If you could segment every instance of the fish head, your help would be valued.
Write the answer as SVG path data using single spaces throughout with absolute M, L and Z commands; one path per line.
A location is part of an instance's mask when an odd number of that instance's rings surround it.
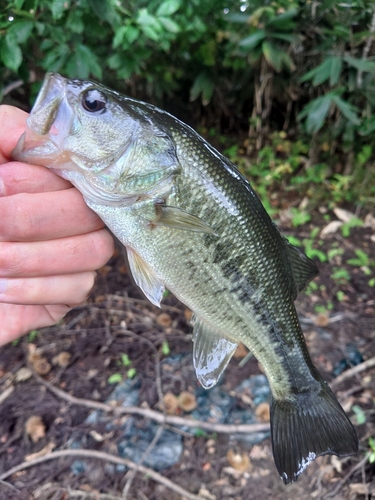
M 154 123 L 144 106 L 139 107 L 137 102 L 99 84 L 83 80 L 71 80 L 54 73 L 48 72 L 26 124 L 26 129 L 13 152 L 13 157 L 17 160 L 45 166 L 52 169 L 61 176 L 73 182 L 90 199 L 94 198 L 109 201 L 122 199 L 121 203 L 131 200 L 140 195 L 147 196 L 157 191 L 157 185 L 170 178 L 177 166 L 177 160 L 172 139 L 164 130 Z

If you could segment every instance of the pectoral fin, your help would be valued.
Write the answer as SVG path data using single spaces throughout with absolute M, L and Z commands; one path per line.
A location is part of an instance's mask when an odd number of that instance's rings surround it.
M 211 234 L 215 234 L 212 228 L 198 217 L 193 215 L 178 208 L 170 206 L 155 204 L 156 215 L 155 219 L 151 221 L 152 226 L 162 226 L 189 231 L 206 233 Z
M 192 321 L 194 326 L 193 335 L 194 348 L 193 351 L 193 360 L 197 378 L 205 389 L 209 389 L 215 385 L 224 371 L 236 349 L 238 344 L 227 339 L 215 332 L 212 328 L 199 318 L 194 317 Z
M 165 288 L 163 284 L 144 260 L 135 252 L 130 247 L 126 247 L 129 264 L 133 277 L 136 283 L 141 289 L 148 299 L 155 305 L 159 307 L 162 299 Z

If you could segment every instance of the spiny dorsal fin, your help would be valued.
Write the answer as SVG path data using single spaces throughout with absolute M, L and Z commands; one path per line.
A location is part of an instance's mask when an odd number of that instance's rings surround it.
M 194 348 L 193 351 L 193 359 L 197 377 L 199 381 L 205 389 L 212 388 L 217 382 L 224 371 L 236 349 L 238 344 L 227 339 L 216 332 L 202 320 L 194 316 L 192 322 L 194 326 L 193 335 Z
M 126 247 L 129 264 L 133 277 L 136 283 L 141 289 L 148 299 L 155 305 L 159 307 L 162 299 L 165 288 L 163 283 L 155 275 L 155 274 L 144 260 L 135 252 L 130 247 Z
M 306 254 L 296 247 L 290 243 L 287 239 L 283 237 L 285 242 L 288 255 L 291 265 L 295 282 L 297 286 L 299 293 L 306 286 L 308 282 L 315 278 L 319 273 L 318 269 L 316 265 Z
M 201 232 L 211 234 L 215 234 L 212 228 L 198 217 L 180 209 L 180 208 L 156 204 L 155 207 L 156 215 L 155 219 L 151 221 L 151 226 L 164 226 L 176 229 L 187 230 L 185 231 Z

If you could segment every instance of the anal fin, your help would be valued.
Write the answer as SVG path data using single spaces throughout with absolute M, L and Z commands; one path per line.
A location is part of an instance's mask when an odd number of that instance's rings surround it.
M 193 353 L 193 360 L 197 378 L 203 387 L 206 389 L 212 388 L 217 382 L 224 371 L 236 349 L 238 344 L 225 338 L 214 330 L 201 319 L 193 317 L 192 323 L 194 324 L 193 337 L 194 346 Z
M 128 260 L 131 272 L 136 283 L 150 301 L 150 302 L 159 307 L 165 290 L 164 285 L 145 261 L 135 252 L 130 248 L 126 246 Z

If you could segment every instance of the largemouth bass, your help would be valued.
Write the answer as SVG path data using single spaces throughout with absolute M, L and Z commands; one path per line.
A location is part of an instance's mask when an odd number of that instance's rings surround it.
M 271 386 L 271 434 L 274 458 L 278 472 L 286 484 L 294 481 L 317 456 L 327 454 L 345 456 L 357 453 L 358 441 L 354 428 L 332 392 L 311 361 L 294 305 L 297 294 L 317 273 L 316 265 L 303 253 L 284 238 L 270 218 L 249 183 L 232 164 L 189 127 L 167 113 L 151 105 L 126 97 L 99 84 L 88 81 L 69 80 L 51 72 L 46 78 L 27 122 L 27 127 L 14 152 L 15 159 L 46 166 L 71 182 L 82 194 L 88 206 L 95 211 L 126 248 L 131 271 L 137 284 L 152 303 L 159 306 L 166 288 L 193 311 L 193 360 L 198 379 L 205 388 L 213 387 L 225 369 L 239 342 L 245 344 L 261 363 Z

